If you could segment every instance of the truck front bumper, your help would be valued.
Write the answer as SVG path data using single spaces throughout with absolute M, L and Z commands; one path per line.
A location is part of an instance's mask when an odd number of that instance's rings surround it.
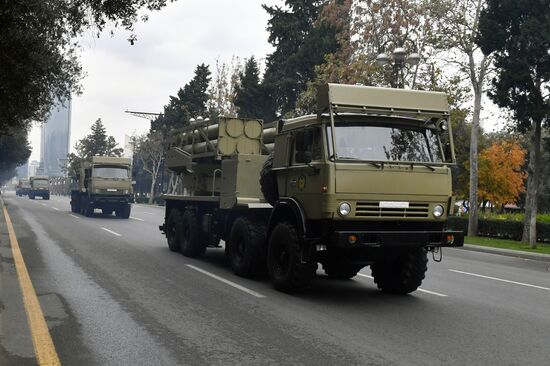
M 109 195 L 92 195 L 90 199 L 91 203 L 96 204 L 117 204 L 132 203 L 133 201 L 132 196 Z
M 332 243 L 335 247 L 341 248 L 374 247 L 426 247 L 430 248 L 437 247 L 460 247 L 464 245 L 464 233 L 461 231 L 446 230 L 442 231 L 334 231 Z

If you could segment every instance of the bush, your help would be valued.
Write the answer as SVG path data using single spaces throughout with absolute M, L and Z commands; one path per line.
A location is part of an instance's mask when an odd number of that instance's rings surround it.
M 493 237 L 502 239 L 521 240 L 523 229 L 523 222 L 516 220 L 492 219 L 480 218 L 478 226 L 478 235 L 481 236 Z M 464 231 L 467 234 L 468 228 L 468 217 L 449 217 L 448 224 L 449 229 Z M 550 222 L 537 222 L 537 241 L 550 243 Z

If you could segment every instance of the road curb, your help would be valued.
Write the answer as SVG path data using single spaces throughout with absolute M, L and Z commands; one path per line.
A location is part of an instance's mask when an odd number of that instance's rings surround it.
M 550 255 L 546 254 L 525 252 L 514 250 L 488 247 L 470 244 L 464 244 L 463 250 L 482 252 L 487 253 L 507 256 L 525 259 L 536 260 L 541 261 L 550 262 Z

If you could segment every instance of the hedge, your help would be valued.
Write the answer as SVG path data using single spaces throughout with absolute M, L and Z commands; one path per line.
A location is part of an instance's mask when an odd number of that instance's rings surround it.
M 480 218 L 478 222 L 478 235 L 480 236 L 493 237 L 502 239 L 521 240 L 523 229 L 523 222 L 512 220 L 506 220 L 484 219 Z M 450 229 L 463 231 L 467 234 L 468 228 L 468 217 L 449 217 L 448 222 L 448 228 Z M 537 222 L 537 241 L 541 242 L 550 243 L 550 223 L 542 222 Z

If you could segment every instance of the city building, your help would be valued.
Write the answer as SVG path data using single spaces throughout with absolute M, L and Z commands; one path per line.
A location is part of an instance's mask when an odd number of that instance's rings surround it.
M 50 111 L 50 115 L 47 120 L 42 126 L 41 143 L 41 162 L 43 165 L 43 174 L 50 176 L 63 176 L 67 174 L 62 171 L 67 162 L 67 156 L 69 152 L 71 117 L 71 101 L 69 100 L 64 105 L 59 103 L 53 106 Z
M 29 163 L 28 164 L 28 172 L 27 177 L 29 177 L 37 175 L 37 172 L 40 166 L 40 162 L 34 160 Z

